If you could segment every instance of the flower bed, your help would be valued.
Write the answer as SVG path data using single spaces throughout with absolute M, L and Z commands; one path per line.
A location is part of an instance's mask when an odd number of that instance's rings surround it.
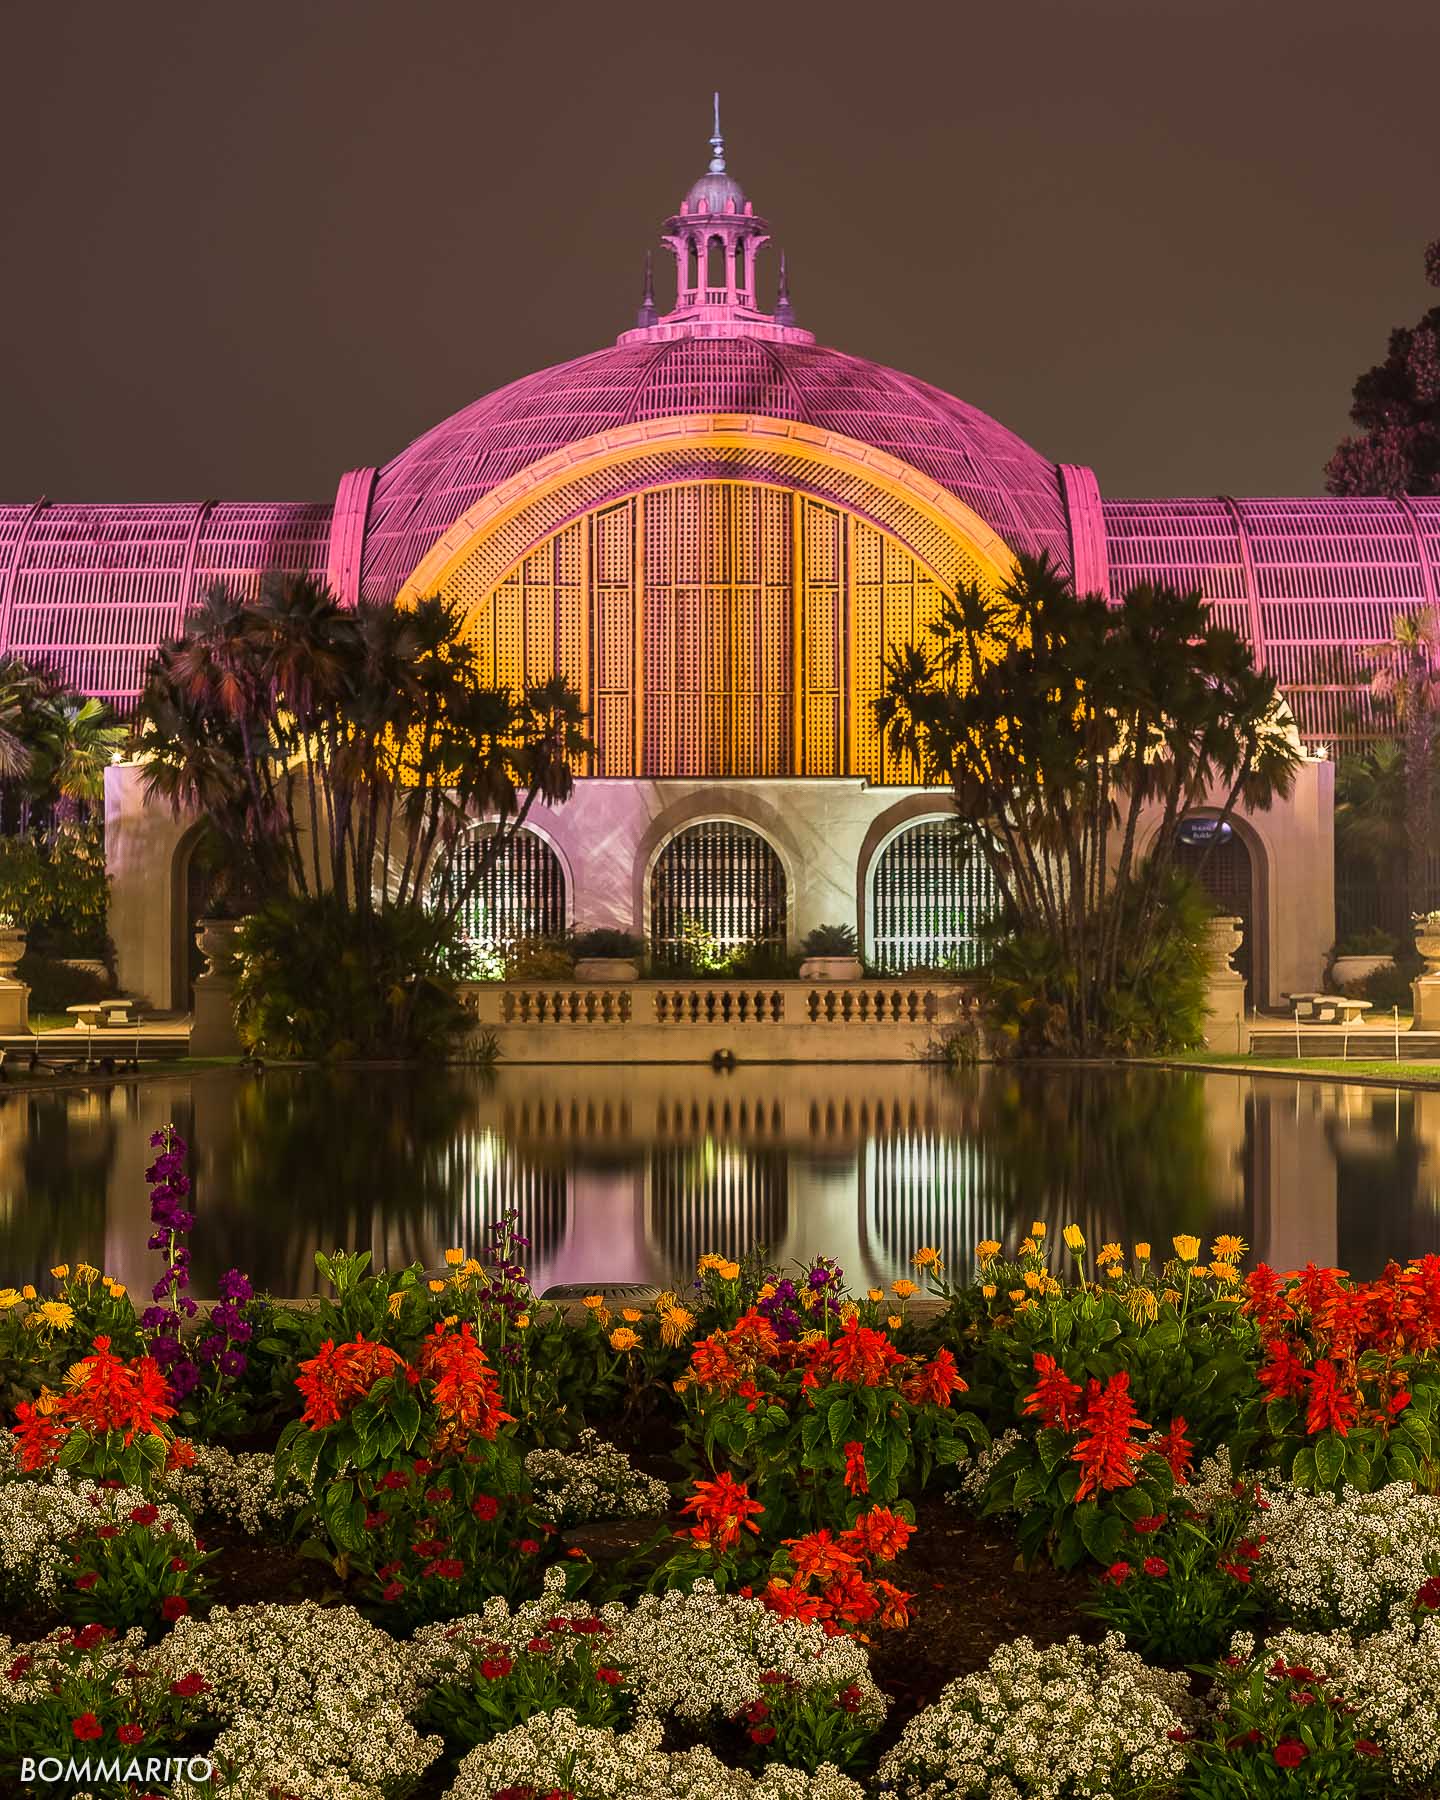
M 1245 1270 L 1238 1238 L 1089 1248 L 1075 1226 L 977 1246 L 973 1268 L 953 1275 L 920 1246 L 914 1280 L 853 1294 L 829 1260 L 788 1271 L 706 1255 L 690 1283 L 639 1308 L 546 1305 L 529 1292 L 517 1219 L 500 1220 L 477 1255 L 449 1251 L 444 1272 L 371 1270 L 367 1256 L 317 1257 L 329 1291 L 313 1306 L 278 1306 L 232 1269 L 209 1312 L 191 1299 L 185 1239 L 202 1226 L 178 1137 L 165 1131 L 151 1173 L 157 1282 L 139 1314 L 118 1284 L 84 1265 L 56 1267 L 47 1291 L 0 1289 L 0 1351 L 11 1429 L 0 1460 L 0 1586 L 12 1630 L 0 1647 L 0 1784 L 19 1785 L 26 1760 L 59 1759 L 72 1791 L 307 1800 L 611 1800 L 612 1796 L 939 1800 L 1215 1800 L 1249 1794 L 1424 1796 L 1440 1790 L 1440 1258 L 1427 1258 L 1359 1284 L 1332 1270 Z

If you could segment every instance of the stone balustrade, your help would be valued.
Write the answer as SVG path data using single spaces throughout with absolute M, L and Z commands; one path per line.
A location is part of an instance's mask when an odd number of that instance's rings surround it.
M 973 983 L 900 978 L 857 982 L 654 980 L 625 983 L 502 982 L 466 984 L 461 996 L 478 1029 L 494 1031 L 506 1061 L 546 1063 L 605 1062 L 710 1062 L 717 1059 L 767 1062 L 916 1061 L 941 1055 L 946 1038 L 978 1026 L 978 991 Z

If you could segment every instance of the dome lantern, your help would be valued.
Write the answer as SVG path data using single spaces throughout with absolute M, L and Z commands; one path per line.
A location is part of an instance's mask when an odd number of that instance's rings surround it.
M 653 295 L 648 286 L 636 327 L 617 339 L 620 344 L 689 336 L 752 336 L 797 343 L 814 343 L 814 335 L 795 326 L 787 286 L 775 315 L 761 312 L 755 298 L 755 268 L 759 252 L 770 240 L 770 229 L 727 168 L 717 92 L 714 97 L 714 123 L 707 171 L 691 186 L 678 211 L 666 221 L 660 238 L 676 258 L 677 298 L 674 311 L 660 317 L 655 315 Z

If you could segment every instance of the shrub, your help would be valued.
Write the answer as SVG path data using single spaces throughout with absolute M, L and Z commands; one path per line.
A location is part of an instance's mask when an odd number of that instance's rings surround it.
M 949 1683 L 937 1701 L 913 1718 L 880 1766 L 880 1777 L 901 1800 L 986 1800 L 1003 1793 L 1012 1800 L 1084 1800 L 1101 1795 L 1124 1798 L 1168 1791 L 1185 1768 L 1185 1751 L 1176 1740 L 1189 1707 L 1186 1679 L 1148 1668 L 1113 1635 L 1091 1647 L 1074 1638 L 1045 1649 L 1022 1637 L 994 1652 L 983 1670 Z
M 803 941 L 802 952 L 807 957 L 856 957 L 859 953 L 856 934 L 853 928 L 844 924 L 823 924 L 811 930 Z
M 458 917 L 446 929 L 420 904 L 361 915 L 328 894 L 271 901 L 243 921 L 236 935 L 235 1021 L 242 1042 L 254 1052 L 283 1059 L 340 1060 L 359 1058 L 438 1056 L 469 1026 L 469 1019 L 456 996 L 456 982 L 465 970 L 467 957 Z
M 580 933 L 573 939 L 571 947 L 576 959 L 637 959 L 644 955 L 647 947 L 644 939 L 614 928 L 593 928 Z
M 1332 955 L 1336 958 L 1347 956 L 1370 955 L 1396 955 L 1401 947 L 1398 939 L 1392 934 L 1379 927 L 1370 927 L 1346 933 L 1334 945 Z
M 1238 1501 L 1208 1517 L 1184 1511 L 1189 1496 L 1178 1494 L 1175 1513 L 1133 1521 L 1120 1555 L 1097 1581 L 1088 1609 L 1110 1629 L 1121 1633 L 1128 1647 L 1146 1659 L 1174 1665 L 1213 1661 L 1220 1658 L 1235 1632 L 1259 1613 L 1255 1574 L 1263 1540 L 1253 1507 Z
M 562 1527 L 598 1520 L 630 1518 L 667 1511 L 670 1501 L 669 1484 L 634 1469 L 628 1457 L 616 1447 L 603 1441 L 593 1429 L 585 1428 L 573 1452 L 540 1448 L 525 1455 L 524 1468 L 540 1517 Z
M 173 1554 L 190 1559 L 195 1535 L 182 1510 L 162 1499 L 154 1503 L 137 1487 L 100 1487 L 63 1469 L 51 1469 L 45 1477 L 8 1474 L 0 1483 L 0 1594 L 16 1609 L 31 1600 L 73 1614 L 73 1602 L 83 1599 L 86 1590 L 75 1587 L 75 1577 L 94 1565 L 82 1553 L 138 1532 L 165 1536 Z M 158 1601 L 152 1618 L 126 1620 L 126 1626 L 158 1619 Z M 136 1524 L 131 1515 L 140 1510 L 147 1524 Z

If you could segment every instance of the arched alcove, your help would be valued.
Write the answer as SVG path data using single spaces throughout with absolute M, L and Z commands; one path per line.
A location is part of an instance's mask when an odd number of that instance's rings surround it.
M 952 815 L 905 821 L 881 844 L 870 865 L 866 927 L 867 949 L 874 964 L 890 973 L 930 966 L 974 967 L 984 959 L 983 929 L 999 910 L 996 883 L 982 851 Z
M 496 950 L 513 944 L 562 935 L 567 925 L 569 888 L 565 868 L 552 845 L 538 832 L 524 826 L 512 834 L 461 905 L 460 917 L 465 941 L 478 950 Z M 496 830 L 493 824 L 480 824 L 459 839 L 437 873 L 434 890 L 439 898 L 451 882 L 462 886 L 470 881 L 478 862 L 483 859 Z
M 651 870 L 648 917 L 652 954 L 660 967 L 687 962 L 698 943 L 722 954 L 747 944 L 786 946 L 788 901 L 784 867 L 774 847 L 756 829 L 728 819 L 707 819 L 682 828 L 664 844 Z

